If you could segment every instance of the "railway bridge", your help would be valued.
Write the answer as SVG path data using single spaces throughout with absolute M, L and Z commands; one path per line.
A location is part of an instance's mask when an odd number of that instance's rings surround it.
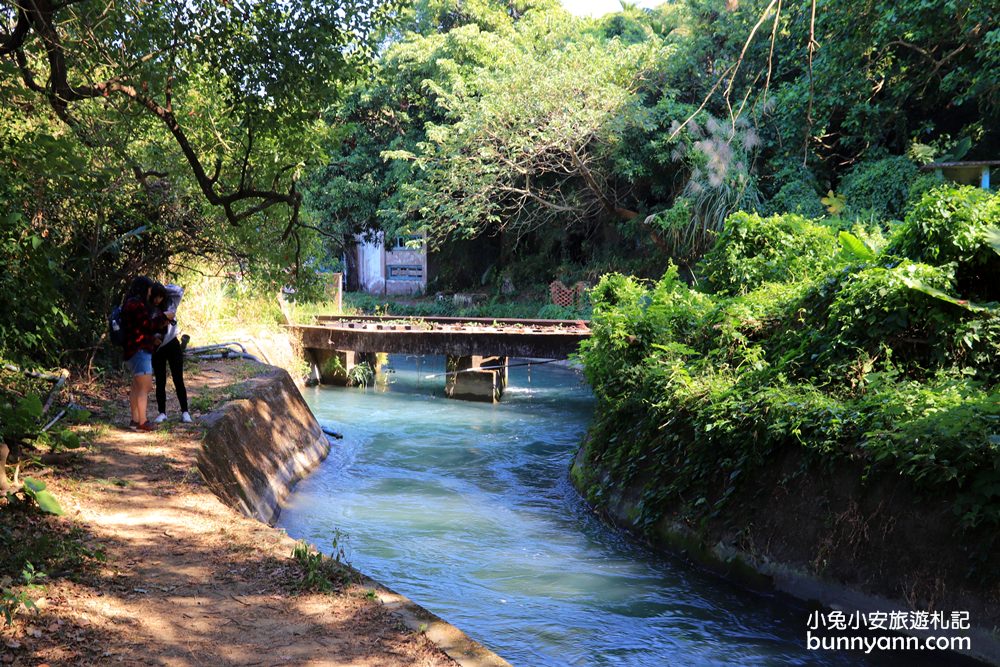
M 318 316 L 315 325 L 290 325 L 289 329 L 298 337 L 312 369 L 311 378 L 325 384 L 345 384 L 352 369 L 359 364 L 366 363 L 377 370 L 377 353 L 388 353 L 420 355 L 443 355 L 446 359 L 446 396 L 468 400 L 499 401 L 507 384 L 509 357 L 564 359 L 576 351 L 579 343 L 592 335 L 588 323 L 581 320 L 495 319 L 485 318 L 369 316 Z

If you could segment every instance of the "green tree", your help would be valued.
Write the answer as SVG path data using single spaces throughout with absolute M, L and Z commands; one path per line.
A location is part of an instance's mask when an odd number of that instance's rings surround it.
M 44 103 L 89 146 L 110 146 L 125 159 L 138 179 L 177 174 L 181 164 L 205 201 L 221 210 L 232 225 L 280 205 L 290 212 L 283 238 L 296 231 L 301 198 L 297 185 L 303 164 L 318 157 L 322 126 L 317 115 L 331 104 L 344 80 L 354 76 L 371 51 L 374 34 L 385 18 L 386 4 L 369 1 L 284 3 L 264 0 L 105 3 L 93 0 L 77 0 L 56 4 L 46 0 L 4 0 L 0 5 L 0 76 L 7 85 L 36 95 L 33 104 Z
M 919 0 L 885 3 L 856 0 L 834 3 L 813 2 L 779 3 L 758 0 L 727 7 L 714 0 L 687 0 L 689 22 L 683 30 L 675 31 L 682 57 L 668 66 L 668 78 L 682 101 L 699 104 L 704 101 L 709 112 L 722 117 L 741 110 L 756 118 L 768 151 L 780 160 L 794 155 L 829 175 L 856 161 L 860 156 L 883 157 L 879 150 L 898 155 L 904 153 L 915 136 L 926 142 L 943 134 L 982 136 L 992 131 L 1000 109 L 1000 83 L 991 67 L 1000 57 L 996 12 L 986 2 L 926 2 Z
M 461 87 L 454 87 L 446 102 L 449 122 L 426 125 L 427 139 L 414 151 L 391 151 L 386 157 L 413 161 L 415 177 L 405 190 L 408 207 L 405 212 L 425 222 L 436 237 L 471 236 L 484 232 L 508 231 L 518 236 L 546 225 L 572 226 L 612 218 L 629 219 L 638 215 L 631 209 L 627 184 L 616 178 L 611 157 L 617 140 L 613 124 L 631 105 L 638 77 L 656 53 L 654 44 L 628 46 L 577 32 L 577 22 L 564 14 L 529 14 L 515 27 L 515 40 L 493 44 L 495 54 L 491 64 L 477 68 Z
M 426 126 L 451 123 L 451 106 L 455 93 L 464 89 L 476 69 L 497 61 L 504 41 L 512 37 L 514 24 L 546 3 L 461 3 L 439 1 L 419 2 L 405 10 L 384 51 L 371 78 L 352 84 L 342 103 L 326 118 L 332 129 L 327 140 L 328 164 L 311 174 L 306 186 L 306 208 L 315 214 L 327 240 L 329 251 L 336 254 L 353 243 L 355 234 L 408 232 L 417 223 L 407 212 L 406 194 L 402 186 L 416 177 L 407 161 L 387 159 L 383 155 L 396 151 L 415 153 L 419 144 L 426 140 Z
M 301 209 L 300 178 L 307 164 L 319 162 L 327 130 L 320 114 L 336 103 L 345 83 L 366 70 L 375 38 L 393 6 L 376 2 L 287 4 L 274 2 L 66 2 L 8 0 L 0 3 L 0 265 L 0 307 L 12 315 L 0 324 L 0 357 L 51 364 L 92 357 L 105 326 L 105 315 L 131 276 L 168 270 L 198 255 L 280 285 L 289 280 L 288 270 L 318 252 L 311 216 Z

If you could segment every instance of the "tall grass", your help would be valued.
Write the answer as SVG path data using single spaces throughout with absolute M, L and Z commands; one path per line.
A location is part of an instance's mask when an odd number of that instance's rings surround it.
M 284 328 L 285 320 L 276 293 L 265 293 L 245 283 L 240 283 L 224 277 L 208 276 L 191 273 L 177 278 L 176 282 L 186 289 L 178 314 L 182 332 L 191 336 L 190 346 L 197 347 L 216 343 L 237 342 L 245 346 L 249 352 L 264 361 L 286 369 L 295 377 L 302 377 L 306 371 L 306 366 L 293 341 Z
M 674 205 L 671 209 L 649 217 L 646 222 L 657 224 L 662 237 L 676 258 L 693 262 L 710 248 L 716 236 L 723 228 L 726 218 L 735 211 L 755 212 L 762 207 L 762 199 L 752 168 L 760 142 L 755 128 L 751 127 L 745 116 L 732 123 L 721 121 L 709 115 L 703 125 L 691 121 L 688 127 L 688 143 L 680 143 L 671 153 L 672 159 L 690 168 L 689 177 Z
M 558 319 L 589 319 L 591 314 L 588 303 L 577 307 L 562 307 L 539 300 L 527 302 L 506 301 L 495 298 L 485 303 L 463 306 L 456 305 L 452 300 L 420 300 L 396 301 L 391 297 L 384 297 L 360 293 L 344 293 L 344 313 L 364 315 L 391 315 L 403 317 L 422 317 L 445 316 L 481 318 Z
M 357 310 L 350 308 L 346 300 L 343 303 L 342 310 L 338 310 L 336 301 L 324 301 L 314 302 L 294 302 L 286 303 L 285 307 L 285 311 L 293 323 L 306 325 L 314 323 L 316 316 L 326 315 L 351 314 L 361 314 Z

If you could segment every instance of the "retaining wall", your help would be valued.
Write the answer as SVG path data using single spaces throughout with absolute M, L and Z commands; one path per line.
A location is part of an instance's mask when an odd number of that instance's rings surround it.
M 198 455 L 198 467 L 209 487 L 222 501 L 244 514 L 271 524 L 277 519 L 282 504 L 290 494 L 296 482 L 318 465 L 329 454 L 330 444 L 288 373 L 281 368 L 267 367 L 264 373 L 235 386 L 233 399 L 201 421 L 206 430 L 203 446 Z
M 232 399 L 200 421 L 206 429 L 203 446 L 198 455 L 198 467 L 208 486 L 224 503 L 246 515 L 273 525 L 296 482 L 314 469 L 329 454 L 330 444 L 290 375 L 284 369 L 262 365 L 263 373 L 232 387 Z M 375 591 L 382 603 L 412 631 L 423 633 L 451 658 L 464 667 L 511 667 L 505 660 L 469 637 L 464 632 L 408 599 L 361 573 L 356 573 L 361 584 Z
M 692 528 L 679 514 L 668 513 L 646 534 L 634 524 L 642 498 L 643 481 L 609 495 L 597 509 L 608 522 L 631 533 L 657 550 L 675 555 L 755 590 L 775 590 L 833 609 L 862 613 L 918 610 L 970 612 L 971 630 L 935 634 L 971 637 L 970 657 L 1000 667 L 1000 632 L 996 626 L 1000 611 L 996 591 L 972 579 L 957 576 L 969 545 L 956 542 L 953 529 L 954 513 L 948 504 L 930 502 L 914 494 L 901 478 L 864 485 L 860 471 L 846 464 L 832 470 L 801 469 L 802 459 L 791 451 L 748 483 L 746 491 L 730 500 L 725 512 Z M 582 447 L 572 463 L 571 479 L 584 496 L 588 479 L 609 479 L 609 471 L 589 467 Z M 913 631 L 906 634 L 927 637 L 935 632 Z

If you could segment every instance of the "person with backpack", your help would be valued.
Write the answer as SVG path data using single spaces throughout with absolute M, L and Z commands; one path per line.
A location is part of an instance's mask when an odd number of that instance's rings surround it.
M 153 287 L 152 300 L 154 305 L 173 315 L 169 320 L 161 342 L 152 357 L 152 365 L 155 378 L 155 394 L 159 413 L 154 422 L 161 423 L 167 419 L 166 408 L 166 369 L 169 364 L 175 391 L 181 410 L 181 421 L 187 423 L 193 422 L 188 410 L 187 395 L 183 377 L 184 345 L 178 338 L 179 328 L 175 317 L 184 291 L 180 286 L 172 284 L 164 285 L 158 283 Z
M 165 327 L 168 320 L 173 318 L 173 312 L 161 312 L 153 307 L 151 299 L 155 282 L 144 276 L 139 276 L 133 280 L 120 313 L 121 328 L 124 333 L 124 358 L 129 365 L 133 376 L 129 397 L 130 413 L 130 426 L 131 430 L 151 431 L 156 429 L 146 418 L 148 395 L 153 383 L 152 355 L 158 345 L 157 336 L 158 332 Z

